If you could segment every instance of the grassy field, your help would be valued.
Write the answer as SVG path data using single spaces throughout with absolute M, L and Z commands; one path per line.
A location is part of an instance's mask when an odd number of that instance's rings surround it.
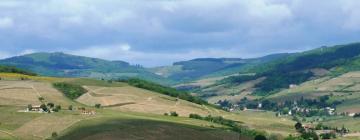
M 216 109 L 211 107 L 198 105 L 193 103 L 145 90 L 133 87 L 123 83 L 109 83 L 105 81 L 98 81 L 83 79 L 77 79 L 49 78 L 46 80 L 39 80 L 35 77 L 27 80 L 19 80 L 20 74 L 18 78 L 13 77 L 8 79 L 4 78 L 0 81 L 0 139 L 26 139 L 35 140 L 49 138 L 54 131 L 64 139 L 69 138 L 77 138 L 83 135 L 94 132 L 94 138 L 106 136 L 110 139 L 121 134 L 130 134 L 123 139 L 131 138 L 140 139 L 147 137 L 162 135 L 159 139 L 167 139 L 170 137 L 177 137 L 180 139 L 191 139 L 185 133 L 194 138 L 199 139 L 234 139 L 239 138 L 237 134 L 223 129 L 226 127 L 212 123 L 188 118 L 188 113 L 193 113 L 200 114 L 204 116 L 210 114 L 214 116 L 220 116 L 242 122 L 244 126 L 269 132 L 287 135 L 294 132 L 292 128 L 294 123 L 286 118 L 276 118 L 274 114 L 270 113 L 245 112 L 235 113 L 231 113 Z M 67 98 L 61 93 L 52 87 L 51 82 L 57 82 L 60 81 L 66 81 L 80 84 L 91 91 L 80 97 L 77 101 L 73 101 Z M 24 110 L 28 104 L 37 105 L 41 103 L 37 97 L 44 97 L 44 103 L 52 102 L 56 105 L 61 105 L 64 110 L 57 113 L 34 113 L 18 112 Z M 85 107 L 88 109 L 96 110 L 96 115 L 83 115 L 78 111 L 72 111 L 66 110 L 69 105 L 73 105 L 74 108 L 81 107 Z M 161 115 L 171 111 L 175 111 L 183 117 L 175 117 Z M 97 127 L 106 128 L 117 128 L 112 132 L 107 132 L 101 131 Z M 95 103 L 101 103 L 104 107 L 100 110 L 93 107 Z M 79 132 L 80 127 L 90 131 Z M 142 133 L 138 133 L 137 129 L 142 130 L 149 130 Z M 122 133 L 117 130 L 125 130 Z
M 302 84 L 297 87 L 289 89 L 284 90 L 276 94 L 267 97 L 268 99 L 281 101 L 288 100 L 293 100 L 300 99 L 301 97 L 313 99 L 326 95 L 331 95 L 331 100 L 336 100 L 344 102 L 337 107 L 337 112 L 346 112 L 355 113 L 360 112 L 360 72 L 351 72 L 345 74 L 338 77 L 331 77 L 329 76 L 314 80 L 309 81 Z
M 171 111 L 175 111 L 181 116 L 187 116 L 191 113 L 195 113 L 203 115 L 209 115 L 208 110 L 200 105 L 195 104 L 182 100 L 160 94 L 146 90 L 133 87 L 129 86 L 115 87 L 103 87 L 85 86 L 90 92 L 81 96 L 76 100 L 79 102 L 90 106 L 94 106 L 96 104 L 100 104 L 111 109 L 123 111 L 129 111 L 159 114 L 169 113 Z
M 261 78 L 247 82 L 234 86 L 232 85 L 230 89 L 229 86 L 225 84 L 221 84 L 219 85 L 206 87 L 201 90 L 200 96 L 208 95 L 211 94 L 215 94 L 215 96 L 213 95 L 209 97 L 206 98 L 207 101 L 211 103 L 216 103 L 220 100 L 227 100 L 231 102 L 235 103 L 239 101 L 243 98 L 245 97 L 249 99 L 254 99 L 258 97 L 250 95 L 253 92 L 255 84 L 256 84 L 264 80 L 264 78 Z

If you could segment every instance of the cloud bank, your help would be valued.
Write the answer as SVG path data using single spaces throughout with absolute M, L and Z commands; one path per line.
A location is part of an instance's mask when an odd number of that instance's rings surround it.
M 46 1 L 38 0 L 1 0 L 0 5 L 0 57 L 7 57 L 31 52 L 42 51 L 52 52 L 57 51 L 63 51 L 68 53 L 114 60 L 124 60 L 136 64 L 141 64 L 147 66 L 166 65 L 176 61 L 201 57 L 253 57 L 280 52 L 291 52 L 305 50 L 325 45 L 331 45 L 359 41 L 360 33 L 360 0 L 319 0 L 315 1 L 305 0 L 215 0 L 208 1 L 200 0 L 92 0 L 50 0 Z

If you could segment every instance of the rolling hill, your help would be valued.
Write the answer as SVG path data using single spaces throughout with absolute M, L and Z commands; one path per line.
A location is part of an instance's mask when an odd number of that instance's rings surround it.
M 337 76 L 343 74 L 347 72 L 360 70 L 360 64 L 359 66 L 360 58 L 360 43 L 352 43 L 354 44 L 341 45 L 330 47 L 323 47 L 316 49 L 299 53 L 296 53 L 283 58 L 282 58 L 249 68 L 249 69 L 238 71 L 240 73 L 255 73 L 252 75 L 239 75 L 228 77 L 213 86 L 223 85 L 234 86 L 244 83 L 252 81 L 257 79 L 266 78 L 260 82 L 255 84 L 253 94 L 264 96 L 268 95 L 273 94 L 289 87 L 289 85 L 295 85 L 300 84 L 309 80 L 318 78 L 327 75 Z
M 41 75 L 47 76 L 66 77 L 87 77 L 101 79 L 113 79 L 131 77 L 136 77 L 145 79 L 153 81 L 164 84 L 172 83 L 172 81 L 147 71 L 146 69 L 139 66 L 130 65 L 129 63 L 121 61 L 110 61 L 101 59 L 93 58 L 71 55 L 63 53 L 35 53 L 27 55 L 18 56 L 0 60 L 0 65 L 5 65 L 14 66 L 25 69 L 30 70 Z
M 258 58 L 245 59 L 239 58 L 201 58 L 185 61 L 176 62 L 171 66 L 167 66 L 152 68 L 149 70 L 156 74 L 173 80 L 178 81 L 186 82 L 199 79 L 206 77 L 214 77 L 231 75 L 237 73 L 237 72 L 251 67 L 257 65 L 264 63 L 284 57 L 290 55 L 285 53 L 283 54 L 275 54 Z
M 210 115 L 215 116 L 219 116 L 236 121 L 244 130 L 253 129 L 266 132 L 266 136 L 272 133 L 278 134 L 280 138 L 294 133 L 293 126 L 294 122 L 287 118 L 278 118 L 271 112 L 246 112 L 233 113 L 227 112 L 205 105 L 201 105 L 152 91 L 138 88 L 122 82 L 111 82 L 99 80 L 79 78 L 64 78 L 32 76 L 14 73 L 0 73 L 0 109 L 1 113 L 0 118 L 0 139 L 43 139 L 56 137 L 56 139 L 96 139 L 100 138 L 115 139 L 121 138 L 128 139 L 170 139 L 175 137 L 182 139 L 240 139 L 252 139 L 254 133 L 236 133 L 226 125 L 208 121 L 188 118 L 189 114 L 194 113 L 203 116 Z M 61 92 L 51 85 L 59 82 L 80 85 L 88 91 L 74 100 L 68 98 Z M 44 113 L 28 112 L 24 111 L 30 103 L 33 107 L 34 105 L 53 103 L 61 106 L 61 111 L 52 113 Z M 86 115 L 81 113 L 81 108 L 96 111 L 96 115 Z M 177 112 L 180 117 L 165 116 L 164 113 L 169 113 L 173 111 Z M 101 104 L 101 108 L 94 107 L 95 104 Z M 67 109 L 72 106 L 72 110 Z

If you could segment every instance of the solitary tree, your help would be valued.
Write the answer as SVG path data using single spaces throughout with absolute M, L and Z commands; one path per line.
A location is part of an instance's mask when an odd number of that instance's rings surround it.
M 100 108 L 101 106 L 101 104 L 95 104 L 96 109 L 97 108 Z
M 57 138 L 58 136 L 59 135 L 55 132 L 52 133 L 52 138 Z
M 69 105 L 68 110 L 73 110 L 73 106 L 71 105 Z
M 301 123 L 299 122 L 298 121 L 295 125 L 295 129 L 299 131 L 299 130 L 303 128 Z
M 27 108 L 30 112 L 32 109 L 32 105 L 30 103 L 27 107 Z

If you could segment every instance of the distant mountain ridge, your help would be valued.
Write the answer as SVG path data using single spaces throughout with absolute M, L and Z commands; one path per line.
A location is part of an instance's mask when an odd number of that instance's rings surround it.
M 153 72 L 164 77 L 170 78 L 170 79 L 178 81 L 185 81 L 183 82 L 189 81 L 208 76 L 230 75 L 236 73 L 241 70 L 249 67 L 255 65 L 267 62 L 284 57 L 291 55 L 287 53 L 281 54 L 275 54 L 257 58 L 244 59 L 242 58 L 199 58 L 186 61 L 175 62 L 172 66 L 155 67 L 149 70 Z
M 172 82 L 162 77 L 147 71 L 146 69 L 140 66 L 135 65 L 135 66 L 123 61 L 111 61 L 95 58 L 86 57 L 67 54 L 59 52 L 55 53 L 36 53 L 13 57 L 1 60 L 0 61 L 0 65 L 7 65 L 14 66 L 20 68 L 29 70 L 37 73 L 41 75 L 49 76 L 68 77 L 85 77 L 98 78 L 111 79 L 131 77 L 136 77 L 157 82 L 164 84 Z

